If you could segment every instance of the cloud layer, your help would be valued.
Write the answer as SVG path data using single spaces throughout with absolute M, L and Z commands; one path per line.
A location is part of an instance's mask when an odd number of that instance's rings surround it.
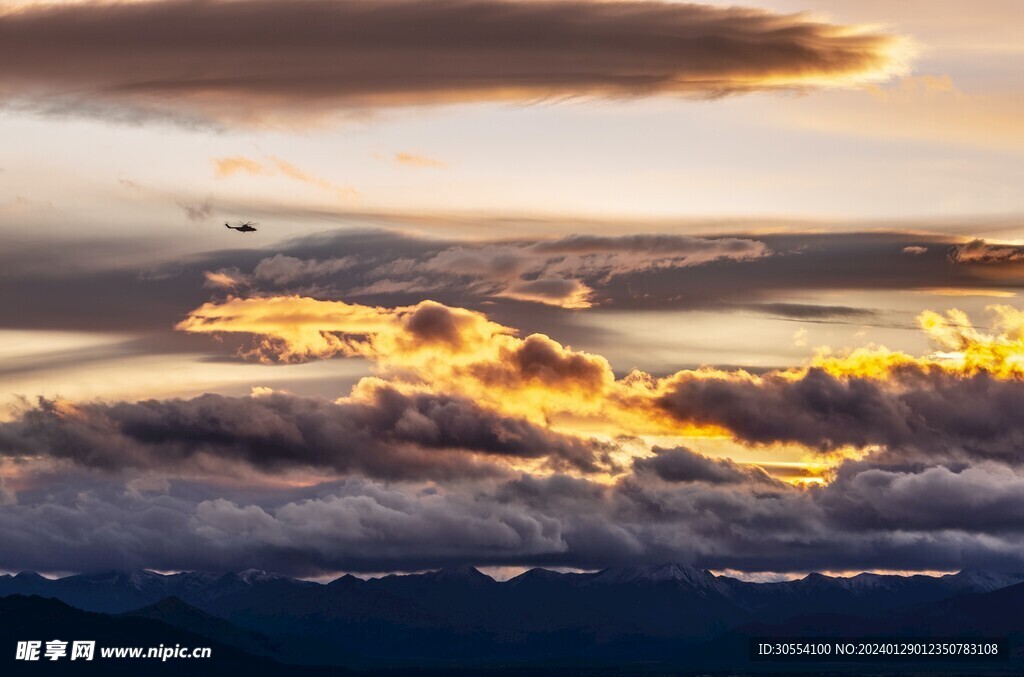
M 950 251 L 964 240 L 945 236 L 883 232 L 861 233 L 777 233 L 712 237 L 646 236 L 481 242 L 424 239 L 387 231 L 347 231 L 299 238 L 262 249 L 216 251 L 189 259 L 153 260 L 132 266 L 124 263 L 138 248 L 117 240 L 84 242 L 72 249 L 55 249 L 50 242 L 27 240 L 0 251 L 0 263 L 10 283 L 0 287 L 0 327 L 124 333 L 166 332 L 171 324 L 209 298 L 210 285 L 237 294 L 300 295 L 386 306 L 413 305 L 426 297 L 453 306 L 486 311 L 500 322 L 562 336 L 573 330 L 570 314 L 554 312 L 563 307 L 584 305 L 609 309 L 738 311 L 807 320 L 875 322 L 888 320 L 876 316 L 874 309 L 806 302 L 807 295 L 832 290 L 939 291 L 1011 295 L 1022 285 L 1012 262 L 996 266 L 972 265 L 948 260 Z M 544 251 L 573 242 L 592 248 L 569 251 Z M 928 250 L 913 256 L 902 253 L 907 246 Z M 494 219 L 492 229 L 507 228 L 503 219 Z M 137 309 L 130 315 L 123 312 L 125 304 Z M 33 288 L 31 297 L 18 291 Z
M 301 0 L 297 2 L 159 0 L 135 3 L 83 3 L 31 6 L 0 14 L 0 94 L 9 101 L 56 112 L 109 107 L 208 120 L 254 122 L 283 112 L 304 115 L 338 108 L 504 99 L 527 100 L 578 95 L 635 96 L 663 93 L 713 95 L 754 90 L 852 84 L 883 79 L 902 69 L 903 41 L 890 35 L 815 21 L 800 15 L 779 15 L 760 10 L 657 2 L 462 0 L 423 1 Z
M 510 301 L 485 290 L 465 291 L 466 279 L 507 284 L 557 277 L 587 283 L 596 302 L 614 306 L 624 280 L 667 303 L 679 280 L 697 282 L 714 303 L 727 304 L 737 288 L 772 278 L 779 289 L 855 283 L 853 272 L 841 266 L 859 246 L 860 283 L 884 288 L 931 286 L 941 279 L 975 286 L 979 267 L 946 258 L 961 241 L 884 233 L 867 236 L 766 235 L 762 238 L 569 238 L 539 242 L 450 244 L 375 234 L 299 240 L 272 256 L 267 251 L 231 252 L 183 265 L 188 272 L 153 270 L 147 277 L 97 277 L 112 287 L 126 279 L 164 291 L 179 303 L 210 293 L 201 287 L 203 270 L 216 298 L 195 302 L 178 327 L 198 345 L 220 336 L 251 360 L 299 362 L 354 356 L 367 360 L 375 372 L 335 401 L 261 391 L 255 398 L 208 395 L 191 399 L 109 403 L 44 400 L 0 425 L 0 533 L 6 545 L 0 567 L 58 569 L 146 566 L 164 569 L 269 567 L 300 574 L 350 569 L 414 569 L 455 563 L 599 567 L 614 563 L 679 559 L 714 568 L 776 571 L 859 568 L 1020 568 L 1024 526 L 1020 454 L 1024 434 L 1018 415 L 1024 404 L 1024 314 L 1010 306 L 992 306 L 989 329 L 959 311 L 921 313 L 918 322 L 934 349 L 918 356 L 879 348 L 816 355 L 805 367 L 749 372 L 732 368 L 687 369 L 664 375 L 615 373 L 607 359 L 482 311 Z M 423 278 L 454 298 L 461 290 L 477 307 L 426 301 L 377 305 L 331 298 L 346 287 L 366 285 L 373 270 L 397 261 L 391 282 Z M 718 457 L 723 439 L 749 457 L 768 447 L 764 469 L 771 471 L 772 445 L 790 445 L 830 464 L 822 486 L 794 487 L 759 467 Z M 778 313 L 860 317 L 861 308 L 776 308 Z M 428 267 L 438 256 L 464 260 L 462 283 Z M 563 308 L 530 303 L 528 313 L 567 313 Z M 67 279 L 90 280 L 88 271 L 70 271 Z M 406 290 L 379 298 L 423 297 Z M 295 292 L 320 288 L 326 299 Z M 909 245 L 928 249 L 910 256 Z
M 9 546 L 0 555 L 0 567 L 58 569 L 136 565 L 170 569 L 236 568 L 256 564 L 302 575 L 341 570 L 415 569 L 456 563 L 600 567 L 615 563 L 677 559 L 715 568 L 777 571 L 866 568 L 1020 568 L 1024 526 L 1018 413 L 1024 405 L 1022 314 L 1009 307 L 995 307 L 992 331 L 982 332 L 960 313 L 923 314 L 920 320 L 939 350 L 922 358 L 878 349 L 818 357 L 812 366 L 754 374 L 716 369 L 686 370 L 660 378 L 638 372 L 617 379 L 604 357 L 573 350 L 540 333 L 522 337 L 480 313 L 429 302 L 392 309 L 290 296 L 233 298 L 199 307 L 181 326 L 188 331 L 254 334 L 261 357 L 308 360 L 355 354 L 372 360 L 378 371 L 336 402 L 282 394 L 105 404 L 43 401 L 0 427 L 5 478 L 0 530 Z M 857 453 L 834 467 L 823 486 L 789 485 L 761 469 L 681 446 L 648 450 L 630 432 L 700 439 L 708 433 L 752 446 L 783 441 L 813 451 Z M 598 441 L 566 429 L 596 427 L 614 440 Z
M 549 431 L 520 418 L 503 416 L 462 399 L 419 393 L 407 395 L 369 380 L 348 397 L 336 402 L 274 393 L 251 398 L 235 398 L 209 394 L 193 399 L 108 404 L 43 400 L 12 422 L 0 423 L 0 455 L 23 459 L 43 457 L 68 460 L 79 466 L 110 471 L 226 471 L 224 463 L 239 463 L 266 472 L 309 469 L 387 479 L 443 479 L 507 475 L 508 467 L 489 462 L 488 457 L 510 461 L 539 459 L 550 468 L 594 472 L 609 465 L 609 445 Z
M 529 474 L 501 481 L 437 484 L 384 483 L 357 477 L 302 487 L 236 487 L 181 480 L 131 484 L 78 474 L 42 475 L 17 487 L 13 501 L 0 508 L 0 532 L 5 536 L 0 565 L 4 569 L 97 570 L 140 566 L 160 569 L 223 570 L 256 565 L 302 576 L 347 570 L 412 570 L 469 562 L 476 564 L 569 566 L 593 569 L 619 563 L 686 561 L 705 567 L 755 571 L 794 571 L 881 568 L 896 569 L 1019 568 L 1024 529 L 1024 478 L 1002 465 L 897 467 L 848 462 L 836 481 L 826 487 L 801 489 L 722 468 L 685 450 L 662 451 L 657 458 L 686 459 L 702 472 L 658 473 L 645 468 L 609 484 L 559 474 L 544 476 Z
M 844 355 L 820 355 L 810 367 L 768 371 L 762 374 L 711 369 L 684 370 L 659 379 L 637 371 L 617 379 L 607 359 L 562 345 L 543 334 L 517 337 L 512 329 L 493 323 L 483 315 L 428 302 L 406 308 L 384 309 L 299 297 L 249 298 L 204 304 L 177 327 L 187 332 L 255 334 L 251 354 L 265 360 L 297 360 L 356 354 L 371 359 L 385 377 L 441 393 L 458 393 L 505 413 L 543 422 L 587 419 L 626 434 L 679 434 L 681 430 L 722 430 L 748 444 L 794 443 L 823 452 L 878 446 L 941 458 L 999 458 L 1016 463 L 1016 450 L 1024 433 L 1014 414 L 1024 405 L 1024 373 L 1020 367 L 1024 349 L 1024 314 L 1008 306 L 994 306 L 993 332 L 978 331 L 963 313 L 922 313 L 918 321 L 940 350 L 925 358 L 879 349 L 863 349 Z

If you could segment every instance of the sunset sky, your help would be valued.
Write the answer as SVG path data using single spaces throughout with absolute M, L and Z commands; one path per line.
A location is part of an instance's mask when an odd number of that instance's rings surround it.
M 764 0 L 757 5 L 591 0 L 157 0 L 43 3 L 0 0 L 0 543 L 0 570 L 77 571 L 142 567 L 168 571 L 264 568 L 309 577 L 469 564 L 504 571 L 540 566 L 593 570 L 613 564 L 678 561 L 750 576 L 812 571 L 1024 569 L 1024 198 L 1024 8 L 1018 0 Z M 227 230 L 236 219 L 260 222 L 256 234 Z

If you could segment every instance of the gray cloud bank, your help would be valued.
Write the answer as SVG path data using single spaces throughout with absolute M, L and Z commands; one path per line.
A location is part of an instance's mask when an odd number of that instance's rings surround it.
M 72 405 L 45 401 L 0 427 L 0 449 L 19 469 L 0 486 L 0 569 L 87 570 L 132 567 L 164 569 L 238 569 L 255 566 L 301 575 L 347 570 L 410 570 L 455 564 L 602 567 L 614 564 L 679 560 L 707 567 L 759 571 L 870 569 L 1019 569 L 1024 563 L 1024 477 L 1016 454 L 1019 425 L 995 440 L 976 430 L 978 420 L 920 420 L 921 427 L 935 427 L 920 443 L 943 442 L 945 453 L 895 446 L 840 465 L 828 485 L 800 488 L 779 481 L 757 467 L 705 456 L 685 447 L 654 448 L 652 455 L 634 459 L 609 485 L 585 474 L 611 468 L 608 445 L 565 436 L 446 397 L 409 395 L 383 388 L 360 401 L 335 403 L 286 395 Z M 871 406 L 843 410 L 832 397 L 790 395 L 794 412 L 765 403 L 764 416 L 793 418 L 792 429 L 807 425 L 805 411 L 834 410 L 833 430 L 870 429 L 877 421 L 850 417 L 850 413 L 882 414 Z M 338 479 L 300 488 L 277 481 L 283 477 L 301 478 L 307 469 Z M 535 460 L 555 472 L 547 476 L 517 472 L 509 464 Z M 706 400 L 696 394 L 692 404 L 714 412 L 715 400 L 745 402 L 752 394 Z M 918 415 L 889 402 L 894 412 L 914 422 Z M 980 437 L 995 446 L 972 447 Z M 739 427 L 738 438 L 750 438 L 749 430 Z M 963 392 L 957 403 L 975 401 Z
M 45 110 L 100 112 L 109 105 L 202 119 L 251 121 L 262 114 L 284 111 L 299 113 L 325 108 L 576 95 L 640 96 L 664 92 L 705 95 L 809 85 L 819 81 L 883 77 L 901 66 L 893 60 L 894 37 L 817 22 L 801 15 L 777 15 L 763 10 L 656 2 L 461 0 L 304 0 L 282 3 L 253 0 L 158 0 L 138 3 L 83 3 L 30 6 L 0 14 L 0 96 Z
M 136 403 L 66 403 L 43 400 L 13 421 L 0 423 L 0 455 L 20 459 L 43 457 L 68 460 L 81 467 L 112 471 L 163 471 L 190 468 L 224 472 L 223 461 L 243 463 L 265 472 L 308 468 L 387 479 L 444 479 L 508 475 L 508 469 L 494 464 L 489 459 L 545 459 L 550 467 L 593 472 L 609 465 L 607 454 L 611 446 L 548 431 L 519 418 L 501 416 L 464 399 L 422 394 L 407 395 L 382 385 L 359 398 L 337 402 L 279 394 L 239 398 L 209 394 L 189 400 L 148 400 Z
M 611 486 L 563 475 L 540 477 L 527 474 L 497 482 L 385 483 L 357 477 L 301 488 L 243 487 L 177 480 L 145 488 L 81 473 L 44 477 L 45 487 L 18 489 L 0 509 L 0 567 L 7 569 L 86 570 L 134 567 L 219 570 L 259 566 L 299 575 L 348 570 L 410 570 L 454 564 L 601 567 L 613 564 L 681 560 L 705 567 L 781 571 L 863 569 L 955 569 L 963 567 L 1020 570 L 1024 537 L 1024 478 L 1005 466 L 885 466 L 862 461 L 844 464 L 835 483 L 803 491 L 680 449 L 660 451 L 654 467 L 643 465 Z
M 1024 407 L 1024 382 L 1018 379 L 999 379 L 985 372 L 969 375 L 947 372 L 936 367 L 905 366 L 886 381 L 851 376 L 837 377 L 815 367 L 796 380 L 777 374 L 766 374 L 758 383 L 722 377 L 697 377 L 686 372 L 677 377 L 658 405 L 680 421 L 725 426 L 738 439 L 752 444 L 795 443 L 830 452 L 848 446 L 861 448 L 879 446 L 905 457 L 956 459 L 999 459 L 1015 465 L 1022 461 L 1019 451 L 1024 440 L 1024 425 L 1017 413 Z

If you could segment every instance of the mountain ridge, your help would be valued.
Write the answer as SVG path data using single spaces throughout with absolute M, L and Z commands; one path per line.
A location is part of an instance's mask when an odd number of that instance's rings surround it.
M 200 633 L 248 653 L 305 665 L 342 665 L 363 669 L 381 666 L 445 666 L 456 656 L 466 665 L 498 663 L 542 664 L 555 660 L 616 664 L 642 660 L 675 664 L 693 653 L 710 655 L 726 646 L 715 638 L 729 638 L 733 650 L 752 627 L 797 632 L 831 628 L 861 634 L 888 629 L 895 633 L 913 625 L 953 632 L 958 628 L 1017 629 L 1019 624 L 1005 607 L 1003 589 L 1024 600 L 1024 576 L 971 570 L 943 576 L 863 574 L 847 578 L 814 574 L 792 581 L 754 583 L 674 562 L 583 573 L 562 573 L 536 567 L 506 581 L 497 581 L 471 566 L 367 579 L 344 575 L 322 584 L 258 570 L 225 573 L 103 572 L 51 580 L 29 574 L 0 576 L 0 597 L 16 594 L 19 587 L 41 589 L 43 595 L 119 618 L 141 618 Z M 998 621 L 979 626 L 982 610 L 992 610 Z M 890 616 L 903 625 L 887 624 Z

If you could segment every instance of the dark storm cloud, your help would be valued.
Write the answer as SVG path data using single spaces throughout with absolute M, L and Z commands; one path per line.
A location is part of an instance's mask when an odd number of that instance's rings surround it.
M 823 493 L 821 503 L 835 522 L 844 528 L 860 530 L 899 529 L 928 531 L 949 529 L 996 534 L 1017 533 L 1024 531 L 1024 477 L 1005 467 L 992 464 L 982 464 L 974 467 L 959 465 L 928 467 L 875 466 L 869 461 L 847 463 L 841 467 L 828 491 Z
M 713 459 L 696 453 L 683 447 L 668 449 L 653 447 L 654 456 L 635 459 L 633 463 L 633 470 L 638 474 L 650 473 L 667 482 L 706 482 L 714 484 L 725 484 L 758 481 L 769 483 L 774 482 L 769 475 L 759 468 L 740 465 L 728 459 Z
M 116 471 L 216 466 L 223 461 L 241 462 L 265 471 L 308 467 L 389 479 L 446 478 L 497 475 L 508 472 L 492 462 L 498 459 L 542 459 L 555 468 L 573 468 L 590 473 L 608 465 L 610 446 L 548 431 L 524 420 L 492 413 L 462 399 L 421 394 L 407 395 L 381 385 L 341 403 L 281 394 L 242 398 L 209 394 L 189 400 L 162 400 L 109 404 L 87 403 L 74 405 L 44 399 L 14 420 L 0 424 L 0 454 L 17 458 L 42 457 L 68 460 L 85 467 Z
M 758 481 L 668 482 L 642 471 L 609 485 L 563 475 L 525 476 L 506 481 L 465 481 L 444 487 L 352 479 L 299 488 L 217 486 L 179 480 L 122 484 L 93 476 L 64 474 L 42 487 L 14 490 L 0 510 L 0 569 L 89 570 L 135 567 L 163 569 L 235 570 L 255 566 L 301 575 L 341 570 L 413 570 L 454 564 L 567 566 L 594 569 L 616 564 L 685 561 L 702 567 L 784 571 L 864 569 L 953 569 L 965 567 L 1020 570 L 1024 535 L 1024 479 L 1003 465 L 905 467 L 853 461 L 843 466 L 835 483 L 810 490 Z
M 783 374 L 765 374 L 758 380 L 684 373 L 674 378 L 658 405 L 677 420 L 725 427 L 739 440 L 755 444 L 790 442 L 825 451 L 845 447 L 883 446 L 905 455 L 939 458 L 993 458 L 1016 464 L 1021 462 L 1019 451 L 1024 443 L 1024 424 L 1018 413 L 1024 405 L 1024 382 L 1016 379 L 999 379 L 985 372 L 969 375 L 948 372 L 936 367 L 907 366 L 899 369 L 886 381 L 852 376 L 838 377 L 816 367 L 795 379 Z
M 312 574 L 340 569 L 381 571 L 380 565 L 408 564 L 417 569 L 429 562 L 469 561 L 491 558 L 542 556 L 562 548 L 557 520 L 453 489 L 441 493 L 434 489 L 390 486 L 354 479 L 301 490 L 252 492 L 244 499 L 221 487 L 175 481 L 167 490 L 126 491 L 121 485 L 84 480 L 72 484 L 78 492 L 55 490 L 39 500 L 30 492 L 19 492 L 17 505 L 0 506 L 0 530 L 6 546 L 0 552 L 0 568 L 97 570 L 148 567 L 164 569 L 236 570 L 238 562 L 263 563 L 267 568 L 292 574 Z
M 281 112 L 302 113 L 329 108 L 574 95 L 640 96 L 664 92 L 707 95 L 884 78 L 901 68 L 893 53 L 901 41 L 891 36 L 818 23 L 802 15 L 777 15 L 762 10 L 653 2 L 462 0 L 417 1 L 307 0 L 279 3 L 250 0 L 159 0 L 135 3 L 88 3 L 30 6 L 0 14 L 0 95 L 46 110 L 102 109 L 110 104 L 128 109 L 116 114 L 128 119 L 147 112 L 249 122 Z

